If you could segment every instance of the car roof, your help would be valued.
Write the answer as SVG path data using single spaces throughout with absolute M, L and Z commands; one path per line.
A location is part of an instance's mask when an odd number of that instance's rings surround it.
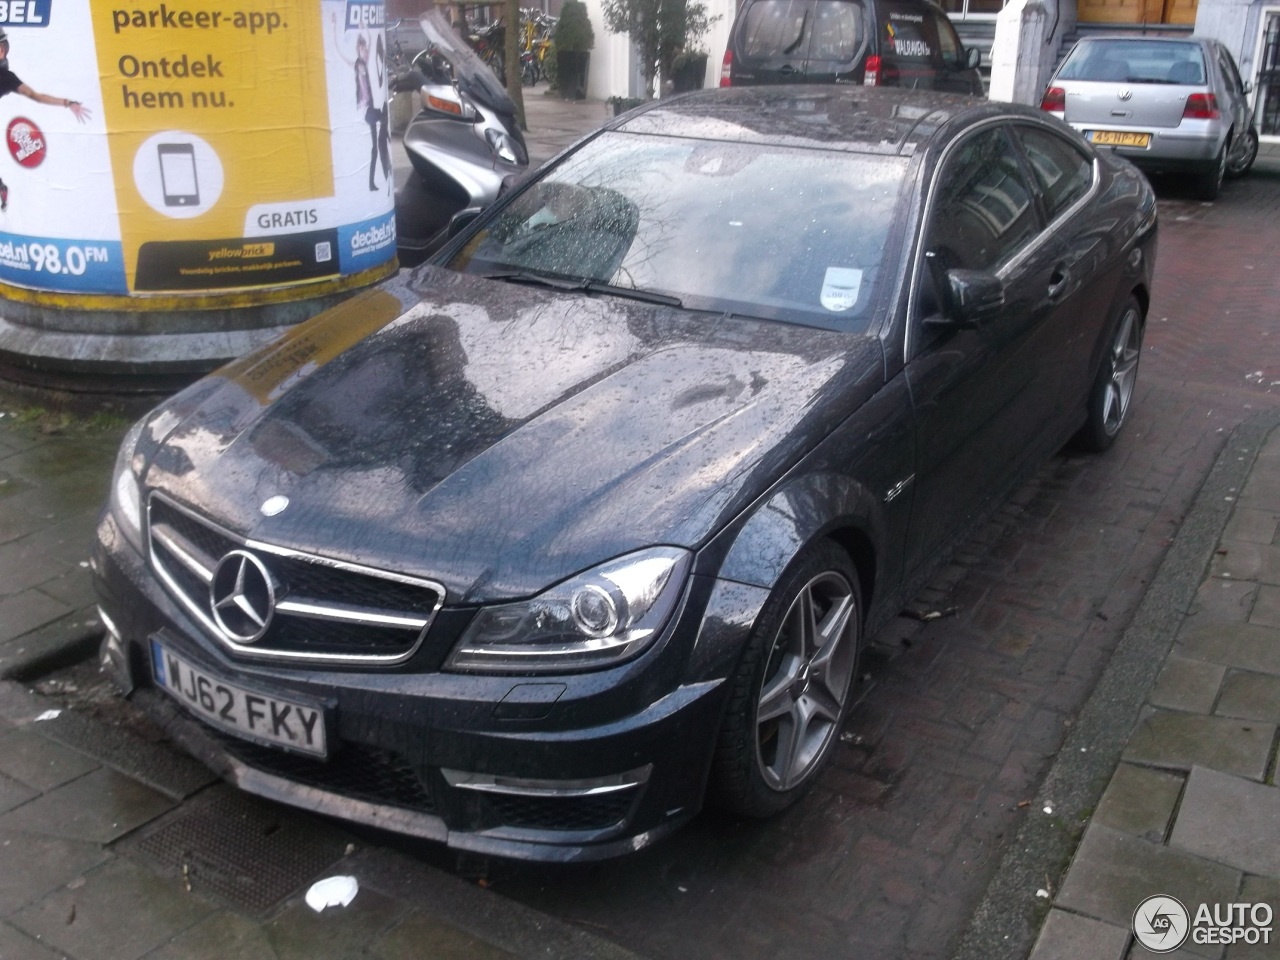
M 1102 34 L 1092 34 L 1078 39 L 1077 44 L 1096 41 L 1135 43 L 1150 43 L 1154 42 L 1206 46 L 1212 42 L 1212 38 L 1196 36 L 1180 35 L 1147 34 L 1141 35 L 1124 34 L 1120 35 Z
M 1038 116 L 1037 110 L 964 96 L 926 91 L 841 85 L 764 85 L 698 91 L 652 102 L 613 121 L 610 127 L 625 132 L 887 155 L 909 156 L 925 149 L 944 125 L 959 117 L 973 113 L 973 118 L 1010 113 Z

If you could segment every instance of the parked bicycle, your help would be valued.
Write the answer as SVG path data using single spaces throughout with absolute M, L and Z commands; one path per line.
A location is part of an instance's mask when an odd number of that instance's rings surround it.
M 548 54 L 552 47 L 551 35 L 558 20 L 535 8 L 520 10 L 521 30 L 521 49 L 522 81 L 523 85 L 532 85 L 549 77 L 549 61 Z

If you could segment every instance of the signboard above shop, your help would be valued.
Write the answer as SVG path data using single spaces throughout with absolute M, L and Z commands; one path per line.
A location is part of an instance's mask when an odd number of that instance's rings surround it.
M 6 130 L 7 151 L 0 151 L 0 286 L 92 295 L 191 294 L 303 284 L 348 277 L 381 266 L 391 269 L 395 257 L 394 188 L 389 145 L 385 10 L 381 0 L 271 0 L 231 7 L 209 0 L 91 3 L 87 0 L 0 0 L 0 21 L 11 43 L 7 67 L 28 89 L 57 98 L 55 105 L 27 98 L 19 89 L 0 96 L 0 127 Z M 61 105 L 72 100 L 84 107 L 82 117 Z

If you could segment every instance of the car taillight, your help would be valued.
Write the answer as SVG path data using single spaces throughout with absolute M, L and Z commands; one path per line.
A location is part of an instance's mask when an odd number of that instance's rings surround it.
M 867 57 L 865 64 L 864 86 L 876 86 L 880 85 L 881 73 L 881 58 L 877 55 L 871 55 Z
M 1188 96 L 1185 106 L 1183 115 L 1183 119 L 1217 119 L 1220 115 L 1216 103 L 1216 96 L 1211 93 L 1195 93 Z
M 1064 88 L 1054 86 L 1046 89 L 1040 105 L 1041 110 L 1048 112 L 1059 113 L 1065 113 L 1065 100 L 1066 94 Z
M 732 50 L 726 49 L 723 59 L 719 87 L 731 87 L 731 70 L 733 59 Z

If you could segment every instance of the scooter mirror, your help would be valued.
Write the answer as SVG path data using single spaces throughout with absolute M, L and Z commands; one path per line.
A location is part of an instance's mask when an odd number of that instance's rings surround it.
M 463 121 L 473 122 L 480 117 L 474 106 L 461 95 L 456 88 L 450 85 L 428 84 L 420 88 L 420 97 L 424 108 L 430 111 L 450 116 Z
M 470 207 L 456 213 L 450 220 L 447 230 L 447 238 L 452 239 L 476 219 L 483 210 L 478 207 Z

